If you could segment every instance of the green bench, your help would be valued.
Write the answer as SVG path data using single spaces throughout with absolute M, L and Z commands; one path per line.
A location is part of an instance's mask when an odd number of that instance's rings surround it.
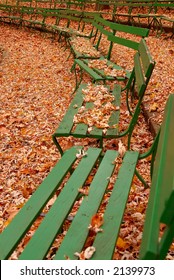
M 45 17 L 44 12 L 44 8 L 41 13 L 41 11 L 37 11 L 32 5 L 32 0 L 22 0 L 15 3 L 17 4 L 12 6 L 10 5 L 1 5 L 0 8 L 1 12 L 2 10 L 5 12 L 0 15 L 0 17 L 1 21 L 9 23 L 12 23 L 20 25 L 36 25 L 43 26 L 44 24 Z
M 20 243 L 20 254 L 18 259 L 23 260 L 34 260 L 47 259 L 47 256 L 56 260 L 72 259 L 78 259 L 79 253 L 84 251 L 83 258 L 97 260 L 101 259 L 106 260 L 112 259 L 122 222 L 138 159 L 143 158 L 137 151 L 127 151 L 125 154 L 118 172 L 118 176 L 112 176 L 119 156 L 118 152 L 114 150 L 109 150 L 101 157 L 102 150 L 98 148 L 90 148 L 84 152 L 81 148 L 73 147 L 65 152 L 63 156 L 22 208 L 0 235 L 0 259 L 8 259 Z M 173 240 L 174 234 L 174 213 L 173 209 L 174 197 L 174 176 L 173 172 L 174 166 L 174 151 L 173 147 L 174 135 L 173 125 L 174 121 L 174 95 L 170 95 L 165 110 L 164 117 L 160 133 L 154 142 L 150 150 L 151 153 L 156 154 L 149 200 L 146 216 L 139 259 L 165 259 L 166 255 Z M 22 241 L 26 234 L 30 235 L 30 228 L 38 218 L 40 219 L 43 218 L 39 226 L 31 237 L 28 243 Z M 45 207 L 49 201 L 56 193 L 56 198 L 51 208 Z M 159 240 L 160 228 L 161 222 L 166 225 L 163 235 Z M 100 209 L 102 203 L 106 204 L 106 208 L 104 212 L 104 217 Z M 60 237 L 62 242 L 59 247 L 54 244 L 54 240 L 58 240 Z M 65 233 L 61 228 L 68 222 L 70 224 Z M 93 239 L 89 246 L 88 238 L 93 231 Z M 107 203 L 101 199 L 107 195 Z M 108 187 L 112 179 L 113 188 Z M 90 256 L 87 251 L 93 252 Z M 45 213 L 44 209 L 48 209 Z M 83 201 L 81 197 L 83 194 Z
M 57 12 L 55 16 L 55 22 L 51 24 L 46 24 L 47 29 L 48 28 L 55 33 L 58 33 L 60 39 L 61 37 L 65 38 L 69 38 L 71 36 L 75 36 L 82 37 L 91 38 L 92 34 L 91 22 L 92 22 L 94 16 L 93 13 L 89 13 L 85 15 L 82 11 L 65 9 L 56 10 L 52 9 L 47 11 L 47 16 L 49 19 L 49 12 L 54 13 L 54 11 L 58 11 Z M 85 24 L 87 24 L 88 22 L 88 29 L 85 29 Z
M 36 0 L 34 1 L 32 0 L 34 8 L 35 7 L 36 8 L 40 8 L 51 9 L 53 5 L 53 2 L 55 1 L 49 0 Z
M 2 21 L 6 23 L 20 23 L 21 18 L 20 13 L 20 8 L 17 6 L 10 5 L 6 4 L 0 4 L 0 21 Z
M 113 0 L 105 1 L 103 0 L 99 1 L 93 0 L 85 1 L 85 6 L 89 6 L 94 7 L 92 9 L 100 11 L 101 14 L 106 14 L 115 22 L 122 24 L 127 24 L 137 26 L 141 26 L 141 27 L 145 26 L 151 29 L 157 30 L 157 34 L 170 29 L 173 33 L 173 18 L 171 18 L 172 12 L 174 8 L 174 4 L 173 1 L 163 0 L 116 0 L 118 1 Z M 167 16 L 170 11 L 171 15 Z M 105 12 L 105 8 L 109 8 Z
M 75 58 L 74 63 L 72 68 L 75 72 L 76 82 L 76 90 L 81 82 L 83 72 L 88 73 L 95 82 L 99 81 L 116 80 L 124 80 L 130 77 L 130 71 L 124 68 L 111 60 L 112 49 L 114 44 L 120 45 L 120 48 L 124 46 L 134 50 L 138 50 L 139 43 L 142 38 L 147 37 L 149 33 L 148 29 L 125 25 L 114 23 L 110 21 L 106 20 L 99 16 L 95 16 L 93 23 L 93 34 L 94 34 L 92 43 L 90 40 L 89 48 L 85 47 L 88 45 L 89 39 L 84 39 L 84 47 L 81 47 L 82 41 L 78 38 L 70 38 L 70 46 Z M 102 54 L 100 50 L 102 47 L 103 35 L 106 36 L 108 44 L 108 50 L 105 50 L 106 54 Z M 105 74 L 102 67 L 113 69 L 115 69 L 115 71 L 112 71 L 113 75 L 109 75 Z M 77 69 L 76 65 L 80 67 L 80 78 L 77 74 Z M 129 39 L 125 37 L 129 35 L 134 35 L 135 39 Z M 119 70 L 123 70 L 123 74 L 119 76 L 120 71 Z M 118 75 L 115 74 L 118 69 Z M 92 63 L 91 59 L 95 60 Z
M 140 43 L 139 48 L 134 57 L 134 66 L 125 90 L 126 94 L 122 91 L 120 84 L 115 84 L 112 91 L 109 90 L 109 87 L 93 84 L 91 89 L 86 84 L 82 84 L 78 89 L 67 111 L 54 134 L 53 135 L 53 140 L 62 156 L 63 151 L 58 141 L 63 137 L 67 137 L 72 136 L 78 138 L 85 138 L 87 137 L 99 140 L 101 149 L 103 146 L 103 140 L 108 139 L 119 138 L 128 135 L 128 148 L 130 141 L 131 135 L 141 109 L 141 105 L 144 94 L 155 64 L 151 56 L 144 39 L 142 39 Z M 126 96 L 127 110 L 129 110 L 131 117 L 128 126 L 124 131 L 120 131 L 120 127 L 121 121 L 119 120 L 120 114 L 120 104 L 121 94 Z M 107 100 L 111 99 L 108 110 L 111 113 L 108 120 L 105 124 L 100 125 L 100 117 L 103 121 L 106 116 L 107 118 L 108 111 L 105 112 L 105 103 L 107 107 L 107 101 L 105 101 L 101 91 L 106 91 Z M 81 118 L 83 111 L 89 115 L 94 114 L 94 119 L 93 123 L 89 122 L 84 122 L 80 119 L 78 123 L 75 119 L 78 113 Z M 137 103 L 133 111 L 131 111 L 131 103 L 130 99 L 134 94 L 136 90 L 137 94 Z M 86 97 L 90 95 L 95 96 L 94 100 L 90 99 L 86 101 L 84 91 L 87 90 Z M 103 104 L 98 108 L 98 104 L 95 105 L 95 99 L 100 102 L 103 98 Z M 95 123 L 97 120 L 95 119 L 95 110 L 97 110 L 96 115 L 99 115 L 99 122 Z M 95 95 L 94 91 L 99 92 L 99 94 Z M 87 121 L 87 116 L 83 118 Z M 112 111 L 111 109 L 112 105 L 114 106 Z
M 63 0 L 65 1 L 59 0 L 55 0 L 54 3 L 54 8 L 59 8 L 72 9 L 76 9 L 84 11 L 95 11 L 93 10 L 101 11 L 100 6 L 100 2 L 102 1 L 92 0 Z M 103 6 L 102 4 L 101 6 Z
M 41 28 L 41 29 L 45 27 L 45 23 L 46 15 L 45 10 L 40 9 L 36 9 L 33 7 L 28 7 L 25 6 L 21 7 L 21 25 L 34 28 Z
M 76 10 L 62 9 L 56 9 L 48 8 L 46 4 L 50 4 L 50 2 L 42 1 L 37 1 L 34 6 L 28 5 L 32 3 L 32 0 L 27 1 L 28 0 L 17 3 L 19 4 L 14 6 L 6 5 L 0 5 L 0 20 L 4 22 L 18 24 L 29 27 L 38 28 L 42 29 L 42 30 L 51 32 L 55 35 L 58 34 L 58 39 L 60 42 L 61 38 L 68 38 L 71 36 L 77 36 L 90 38 L 92 35 L 92 28 L 91 23 L 96 13 L 90 12 L 84 12 Z M 39 6 L 39 3 L 43 5 L 44 6 Z
M 151 29 L 157 30 L 157 34 L 161 34 L 163 31 L 167 30 L 171 30 L 171 32 L 173 32 L 173 22 L 171 16 L 168 16 L 169 11 L 172 12 L 174 8 L 174 4 L 173 1 L 161 0 L 142 0 L 144 1 L 138 0 L 133 0 L 125 2 L 123 1 L 119 1 L 115 4 L 115 8 L 113 11 L 113 19 L 115 22 L 122 23 L 128 23 L 131 25 L 142 26 L 146 26 Z M 167 26 L 171 23 L 172 24 L 171 26 Z M 165 25 L 167 21 L 168 25 Z
M 142 242 L 140 253 L 140 259 L 164 259 L 173 240 L 174 236 L 174 213 L 173 209 L 174 201 L 174 150 L 173 146 L 174 132 L 173 126 L 174 120 L 174 94 L 170 95 L 166 106 L 162 124 L 161 129 L 159 141 L 154 166 L 150 195 L 147 209 Z M 160 224 L 166 225 L 163 233 L 160 233 Z
M 91 44 L 91 50 L 95 52 L 100 50 L 103 37 L 104 35 L 108 41 L 108 46 L 109 44 L 108 51 L 106 48 L 105 52 L 106 51 L 105 57 L 110 60 L 113 43 L 113 42 L 109 40 L 109 36 L 115 35 L 118 44 L 126 46 L 136 50 L 138 49 L 138 42 L 133 40 L 128 39 L 126 40 L 123 35 L 119 34 L 119 36 L 116 36 L 116 32 L 121 32 L 127 35 L 133 34 L 134 35 L 141 39 L 147 37 L 149 33 L 149 29 L 144 28 L 140 28 L 129 26 L 122 25 L 114 23 L 101 17 L 100 15 L 95 15 L 94 13 L 94 18 L 92 22 L 93 28 L 93 34 Z M 90 55 L 88 52 L 87 54 L 83 51 L 78 51 L 74 42 L 75 38 L 70 39 L 70 46 L 75 58 L 87 59 L 90 58 L 98 58 L 102 55 L 100 53 L 96 55 Z M 85 44 L 89 44 L 88 43 L 89 40 L 86 40 Z M 86 15 L 86 12 L 82 14 Z M 120 41 L 119 39 L 118 37 L 120 37 Z
M 8 1 L 2 0 L 2 2 L 0 4 L 0 20 L 1 20 L 8 23 L 15 23 L 17 24 L 21 22 L 21 12 L 23 7 L 28 7 L 28 8 L 32 6 L 32 0 L 24 0 Z M 33 8 L 34 10 L 34 7 Z

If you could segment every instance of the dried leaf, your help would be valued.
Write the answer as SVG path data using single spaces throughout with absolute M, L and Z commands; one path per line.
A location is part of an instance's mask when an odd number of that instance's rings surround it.
M 150 112 L 154 112 L 157 111 L 157 110 L 159 106 L 157 103 L 154 103 L 150 105 L 149 110 Z
M 90 226 L 89 224 L 88 229 L 95 232 L 96 233 L 101 232 L 104 230 L 100 228 L 103 224 L 104 223 L 103 214 L 98 213 L 92 216 Z
M 126 249 L 127 247 L 127 243 L 120 237 L 118 237 L 116 245 L 119 249 Z
M 123 158 L 126 152 L 126 149 L 121 140 L 119 140 L 118 145 L 118 150 L 119 154 L 121 157 L 122 158 Z
M 77 252 L 73 254 L 76 256 L 81 260 L 88 260 L 92 257 L 96 250 L 95 247 L 91 246 L 89 247 L 88 247 L 83 251 L 80 253 Z
M 89 246 L 91 247 L 86 248 L 84 252 L 84 255 L 85 259 L 90 260 L 88 259 L 92 259 L 91 258 L 95 252 L 96 250 L 94 246 Z

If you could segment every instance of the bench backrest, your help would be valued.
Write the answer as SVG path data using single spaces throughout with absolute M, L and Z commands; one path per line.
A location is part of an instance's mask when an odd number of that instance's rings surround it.
M 17 6 L 32 6 L 33 2 L 33 0 L 18 0 L 17 2 Z
M 87 9 L 100 11 L 103 13 L 108 13 L 108 9 L 106 12 L 104 8 L 108 8 L 113 12 L 110 12 L 114 14 L 121 8 L 124 12 L 126 8 L 130 8 L 130 12 L 131 12 L 131 8 L 135 7 L 136 8 L 148 8 L 149 12 L 151 11 L 156 12 L 156 8 L 159 7 L 163 7 L 165 8 L 172 7 L 173 4 L 172 1 L 162 0 L 108 0 L 104 0 L 100 1 L 96 0 L 56 0 L 52 2 L 51 1 L 53 9 L 54 8 L 61 8 L 61 7 L 69 9 L 74 9 L 89 10 Z
M 127 84 L 127 95 L 126 99 L 127 105 L 129 111 L 132 116 L 129 126 L 130 136 L 135 126 L 136 125 L 141 108 L 141 105 L 144 95 L 146 89 L 150 78 L 152 74 L 155 65 L 155 61 L 152 58 L 145 41 L 143 38 L 140 42 L 138 50 L 135 54 L 134 57 L 134 67 L 132 71 L 132 72 Z M 132 111 L 130 101 L 135 95 L 137 99 L 138 97 L 138 101 L 133 111 Z M 130 146 L 130 137 L 128 143 L 128 149 Z
M 58 25 L 59 25 L 60 21 L 65 20 L 66 20 L 66 27 L 68 28 L 72 22 L 80 23 L 79 22 L 81 21 L 82 13 L 81 11 L 62 9 L 61 11 L 61 9 L 56 11 L 58 12 L 55 14 L 56 20 L 55 24 Z M 79 25 L 78 23 L 78 27 L 79 29 Z
M 117 36 L 116 37 L 116 32 L 122 31 L 125 34 L 133 34 L 141 37 L 142 38 L 147 37 L 149 33 L 149 29 L 145 28 L 143 28 L 121 24 L 115 23 L 105 19 L 98 15 L 96 15 L 93 22 L 93 25 L 96 29 L 96 33 L 94 39 L 98 33 L 99 31 L 100 33 L 96 44 L 96 48 L 98 49 L 101 41 L 102 35 L 105 35 L 110 42 L 109 50 L 108 51 L 107 58 L 110 59 L 113 43 L 115 43 L 132 48 L 136 50 L 138 49 L 138 42 L 121 37 Z
M 167 102 L 164 114 L 163 122 L 162 122 L 157 152 L 154 165 L 154 169 L 152 178 L 152 182 L 149 200 L 147 209 L 143 234 L 142 244 L 140 252 L 140 259 L 164 259 L 168 251 L 174 237 L 174 169 L 174 148 L 173 144 L 174 138 L 174 94 L 171 94 Z M 161 223 L 167 225 L 162 236 L 160 236 L 160 227 Z
M 138 49 L 138 53 L 137 51 L 134 57 L 134 70 L 133 70 L 135 77 L 135 81 L 137 85 L 138 92 L 138 96 L 141 98 L 146 88 L 152 73 L 155 63 L 153 59 L 152 58 L 146 43 L 144 39 L 142 39 L 139 44 Z M 145 84 L 145 89 L 144 87 Z
M 99 34 L 98 38 L 96 45 L 97 50 L 98 49 L 103 35 L 107 36 L 107 38 L 110 42 L 109 49 L 107 55 L 107 59 L 110 59 L 113 43 L 116 43 L 133 49 L 138 50 L 138 48 L 139 42 L 137 42 L 133 40 L 127 39 L 123 37 L 119 36 L 116 35 L 116 32 L 122 32 L 125 34 L 132 34 L 138 36 L 142 38 L 147 37 L 149 33 L 149 29 L 145 28 L 141 28 L 122 24 L 118 24 L 105 19 L 98 15 L 96 15 L 94 19 L 92 25 L 96 28 L 95 33 L 96 31 L 94 38 L 95 39 L 99 31 L 100 35 Z

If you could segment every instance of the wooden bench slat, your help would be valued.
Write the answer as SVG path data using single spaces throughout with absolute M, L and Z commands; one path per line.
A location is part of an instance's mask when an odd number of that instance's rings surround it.
M 108 21 L 100 16 L 101 15 L 96 15 L 94 19 L 94 22 L 98 22 L 104 25 L 105 26 L 110 27 L 110 29 L 115 30 L 121 32 L 129 33 L 132 34 L 143 37 L 147 37 L 149 33 L 149 29 L 148 28 L 144 28 L 133 26 L 129 26 L 122 24 L 110 21 Z
M 99 30 L 101 31 L 99 32 L 103 32 L 101 33 L 107 36 L 111 35 L 114 33 L 105 29 L 104 28 L 104 27 L 96 22 L 93 22 L 93 26 Z
M 161 196 L 160 207 L 161 221 L 169 226 L 172 221 L 174 217 L 173 209 L 174 193 L 174 160 L 173 162 L 174 154 L 173 142 L 174 132 L 174 113 L 173 115 L 174 109 L 174 95 L 171 95 L 168 100 L 167 109 L 168 117 L 165 123 L 166 124 L 162 126 L 159 144 L 159 148 L 158 149 L 162 152 L 160 153 L 165 155 L 165 159 L 163 158 L 159 159 L 160 155 L 159 156 L 157 155 L 156 163 L 157 165 L 156 169 L 158 170 L 160 179 L 159 178 L 160 185 L 161 183 L 162 192 Z M 162 188 L 163 183 L 164 185 L 165 183 L 165 188 Z M 172 218 L 172 214 L 173 212 L 173 216 Z M 161 174 L 160 172 L 161 169 Z
M 104 214 L 104 223 L 102 227 L 103 231 L 98 233 L 94 241 L 93 246 L 97 249 L 92 258 L 93 259 L 99 260 L 102 259 L 108 259 L 106 260 L 112 259 L 113 253 L 115 248 L 115 244 L 118 236 L 121 223 L 129 194 L 130 189 L 136 166 L 139 154 L 140 153 L 130 151 L 126 153 L 115 184 L 110 198 Z
M 139 54 L 137 52 L 134 57 L 134 67 L 135 65 L 134 69 L 136 78 L 136 83 L 138 91 L 138 96 L 141 97 L 143 91 L 144 94 L 144 90 L 146 86 L 146 83 L 144 73 L 142 71 L 142 67 Z
M 131 48 L 135 50 L 138 50 L 139 43 L 131 40 L 119 37 L 115 35 L 109 35 L 108 38 L 108 40 L 118 44 L 122 45 L 126 47 Z
M 72 260 L 78 258 L 73 254 L 76 252 L 81 252 L 82 249 L 87 237 L 89 231 L 88 227 L 91 221 L 92 216 L 97 213 L 99 207 L 106 189 L 109 183 L 108 177 L 109 179 L 115 167 L 114 161 L 118 155 L 118 151 L 107 151 L 92 182 L 90 187 L 89 194 L 85 196 L 81 205 L 67 233 L 61 245 L 56 254 L 54 259 L 58 260 L 63 259 L 67 256 Z
M 85 71 L 90 75 L 91 75 L 94 80 L 95 78 L 95 81 L 98 81 L 106 79 L 104 78 L 94 71 L 92 68 L 88 67 L 88 65 L 83 61 L 79 59 L 76 59 L 74 60 L 76 64 L 77 64 Z
M 110 137 L 114 137 L 114 136 L 118 135 L 119 131 L 119 121 L 120 113 L 120 109 L 113 111 L 108 123 L 110 127 L 111 126 L 115 126 L 112 128 L 108 128 L 106 134 L 106 136 Z M 119 85 L 115 85 L 114 87 L 113 94 L 115 98 L 115 100 L 113 102 L 114 105 L 120 107 L 121 101 L 121 87 Z
M 75 129 L 72 131 L 72 135 L 75 137 L 90 137 L 91 134 L 94 138 L 94 136 L 98 138 L 101 138 L 103 133 L 102 134 L 102 130 L 94 126 L 93 125 L 92 130 L 90 133 L 88 130 L 89 126 L 83 123 L 78 123 L 80 124 L 77 124 Z M 94 105 L 93 102 L 88 102 L 85 104 L 85 108 L 88 109 L 93 108 Z
M 77 168 L 75 169 L 70 178 L 60 193 L 57 199 L 51 208 L 37 231 L 30 241 L 21 255 L 19 259 L 40 259 L 44 258 L 55 237 L 60 229 L 65 219 L 69 213 L 79 193 L 78 189 L 82 187 L 101 153 L 101 149 L 92 148 L 87 151 L 87 156 L 83 157 Z
M 102 77 L 103 77 L 104 80 L 120 80 L 118 81 L 123 80 L 124 82 L 125 78 L 129 78 L 130 76 L 130 71 L 129 71 L 125 69 L 119 65 L 116 64 L 112 62 L 107 59 L 107 66 L 109 66 L 113 68 L 111 69 L 120 70 L 124 70 L 125 72 L 125 76 L 119 76 L 115 77 L 115 76 L 106 75 L 104 70 L 102 69 L 94 68 L 90 68 L 88 65 L 89 69 L 88 71 L 90 71 L 90 69 L 92 69 L 98 74 Z M 90 60 L 86 59 L 83 61 L 87 66 L 89 62 L 89 61 Z M 102 56 L 98 59 L 100 60 L 101 60 L 101 61 L 106 59 L 106 58 Z M 95 79 L 95 77 L 93 77 L 91 72 L 87 72 L 90 73 L 90 76 Z
M 28 201 L 22 208 L 17 215 L 11 222 L 9 225 L 3 232 L 0 236 L 0 259 L 6 259 L 11 253 L 20 240 L 24 235 L 30 227 L 38 214 L 42 210 L 53 194 L 68 172 L 71 168 L 73 163 L 75 162 L 76 158 L 77 148 L 73 148 L 65 153 L 65 158 L 64 156 L 61 162 L 60 160 L 45 179 L 38 189 L 33 193 L 31 197 Z
M 77 112 L 78 110 L 81 106 L 83 102 L 83 97 L 81 93 L 81 89 L 86 87 L 84 86 L 86 85 L 80 85 L 80 86 L 69 107 L 60 124 L 60 125 L 56 131 L 55 134 L 59 135 L 69 135 L 73 126 L 73 120 L 74 116 Z
M 154 66 L 153 67 L 154 62 L 148 49 L 146 44 L 144 40 L 141 40 L 139 44 L 138 50 L 140 54 L 143 67 L 145 75 L 149 77 L 149 72 L 151 73 L 152 71 L 150 66 L 151 64 L 153 68 Z
M 75 137 L 79 137 L 77 136 L 82 137 L 86 137 L 88 130 L 88 126 L 86 124 L 80 123 L 76 125 L 76 127 L 72 133 L 72 135 Z
M 140 253 L 140 259 L 157 259 L 162 257 L 159 250 L 160 246 L 161 246 L 158 241 L 159 237 L 160 223 L 164 223 L 167 225 L 166 232 L 162 238 L 162 243 L 165 248 L 164 249 L 168 251 L 164 244 L 170 243 L 171 237 L 170 227 L 171 227 L 174 220 L 174 213 L 173 209 L 174 201 L 174 155 L 173 143 L 174 131 L 173 127 L 174 121 L 174 93 L 169 98 L 166 105 L 163 121 L 161 128 L 160 137 L 158 145 L 157 153 L 154 166 L 154 170 L 152 178 L 152 183 L 148 206 L 146 212 L 146 216 L 143 233 L 143 236 Z M 165 234 L 167 237 L 166 239 Z

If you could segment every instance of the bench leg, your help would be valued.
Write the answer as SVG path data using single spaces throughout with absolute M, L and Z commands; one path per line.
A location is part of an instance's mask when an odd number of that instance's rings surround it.
M 100 140 L 100 148 L 103 149 L 103 138 L 100 138 L 99 142 Z
M 71 69 L 72 70 L 74 70 L 75 76 L 75 88 L 73 92 L 72 91 L 72 95 L 75 93 L 82 81 L 83 75 L 81 67 L 80 70 L 80 78 L 78 82 L 78 80 L 76 66 L 76 64 L 74 63 Z
M 70 57 L 72 53 L 70 52 L 66 60 L 67 60 L 67 62 Z M 72 73 L 73 66 L 72 66 L 70 70 Z M 67 45 L 66 48 L 67 50 Z M 73 65 L 74 65 L 74 64 L 73 63 Z
M 135 173 L 135 174 L 140 181 L 141 181 L 145 188 L 149 188 L 149 186 L 148 185 L 140 174 L 136 168 Z
M 150 174 L 152 179 L 153 171 L 154 163 L 157 149 L 160 133 L 160 129 L 151 147 L 148 151 L 148 152 L 145 153 L 139 156 L 139 160 L 146 158 L 151 155 L 152 156 L 151 163 Z M 135 173 L 138 178 L 143 184 L 145 187 L 146 188 L 148 187 L 147 183 L 146 183 L 137 170 L 135 170 Z
M 64 153 L 60 145 L 57 140 L 56 136 L 54 134 L 52 137 L 54 143 L 58 149 L 61 155 L 62 157 Z
M 70 70 L 70 72 L 76 71 L 75 70 L 76 62 L 74 62 Z M 71 53 L 70 54 L 71 56 Z

